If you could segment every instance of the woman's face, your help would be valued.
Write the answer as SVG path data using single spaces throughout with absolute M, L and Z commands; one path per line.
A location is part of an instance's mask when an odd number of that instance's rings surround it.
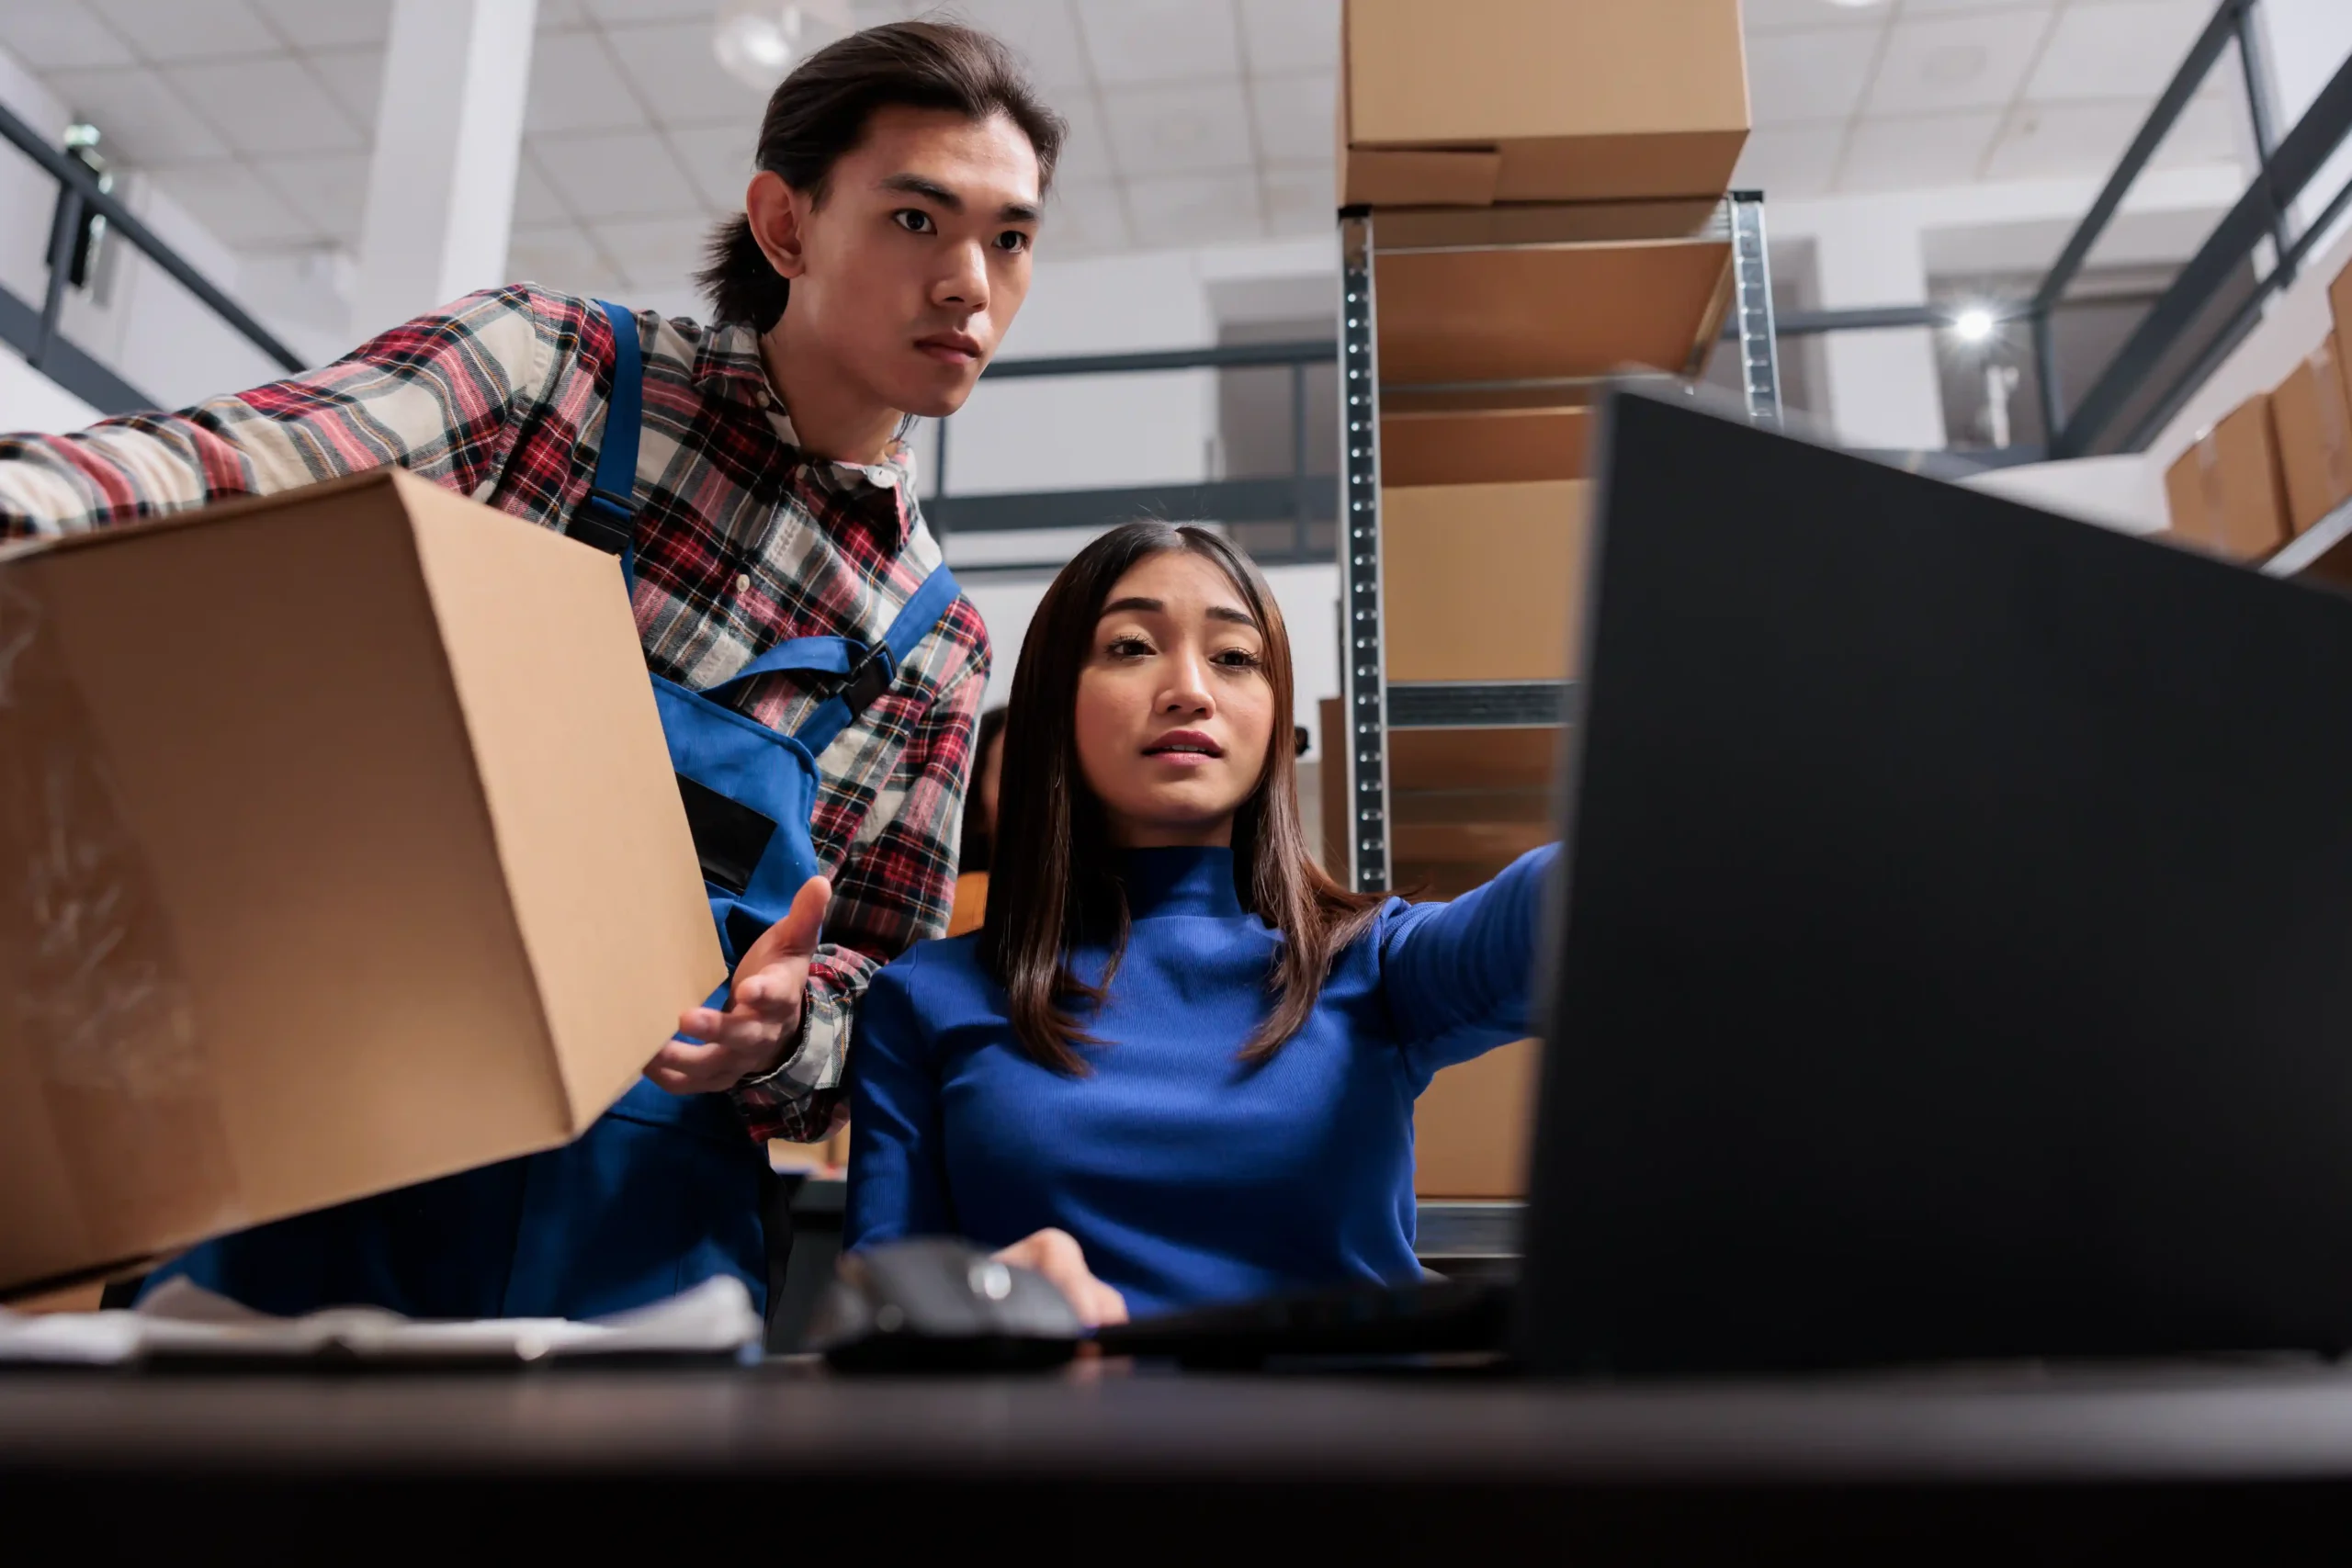
M 1076 744 L 1085 781 L 1103 807 L 1114 840 L 1126 847 L 1230 845 L 1233 817 L 1254 790 L 1264 769 L 1275 720 L 1263 633 L 1224 572 L 1207 558 L 1171 549 L 1148 557 L 1114 583 L 1100 615 L 1076 697 Z

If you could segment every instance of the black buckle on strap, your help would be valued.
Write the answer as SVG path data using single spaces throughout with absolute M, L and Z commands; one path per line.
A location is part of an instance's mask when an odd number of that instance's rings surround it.
M 854 668 L 836 694 L 844 703 L 853 723 L 871 703 L 889 689 L 895 681 L 896 668 L 887 647 L 876 646 Z
M 593 488 L 573 513 L 567 533 L 571 537 L 608 554 L 619 556 L 631 541 L 635 518 L 630 499 Z

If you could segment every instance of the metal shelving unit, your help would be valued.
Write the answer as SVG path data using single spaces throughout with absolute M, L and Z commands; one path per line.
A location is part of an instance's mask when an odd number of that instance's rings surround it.
M 1358 890 L 1385 891 L 1391 886 L 1388 737 L 1390 730 L 1544 727 L 1569 721 L 1575 682 L 1388 682 L 1384 652 L 1379 436 L 1381 382 L 1378 350 L 1374 219 L 1370 210 L 1351 209 L 1341 213 L 1340 332 L 1343 537 L 1340 557 L 1345 640 L 1341 698 L 1348 727 L 1347 795 L 1351 807 L 1350 878 Z M 1777 349 L 1762 195 L 1736 190 L 1721 203 L 1708 231 L 1730 242 L 1733 291 L 1731 308 L 1740 361 L 1740 383 L 1749 419 L 1760 424 L 1778 424 L 1781 415 Z M 1502 389 L 1503 383 L 1479 383 L 1484 389 Z M 1564 380 L 1528 384 L 1567 387 Z

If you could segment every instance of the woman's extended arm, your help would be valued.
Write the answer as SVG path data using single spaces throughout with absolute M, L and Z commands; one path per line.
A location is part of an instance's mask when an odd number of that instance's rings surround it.
M 1430 1073 L 1527 1034 L 1535 953 L 1548 876 L 1560 850 L 1555 843 L 1522 855 L 1488 883 L 1452 901 L 1414 906 L 1395 916 L 1381 931 L 1383 980 L 1401 1039 L 1419 1071 Z

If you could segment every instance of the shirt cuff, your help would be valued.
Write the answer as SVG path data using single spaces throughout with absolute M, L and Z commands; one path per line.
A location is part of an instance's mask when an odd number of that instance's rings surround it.
M 846 1118 L 846 1096 L 841 1089 L 851 1029 L 851 1014 L 846 999 L 813 973 L 805 996 L 800 1036 L 783 1062 L 770 1072 L 741 1081 L 730 1093 L 753 1139 L 808 1143 L 822 1141 Z

